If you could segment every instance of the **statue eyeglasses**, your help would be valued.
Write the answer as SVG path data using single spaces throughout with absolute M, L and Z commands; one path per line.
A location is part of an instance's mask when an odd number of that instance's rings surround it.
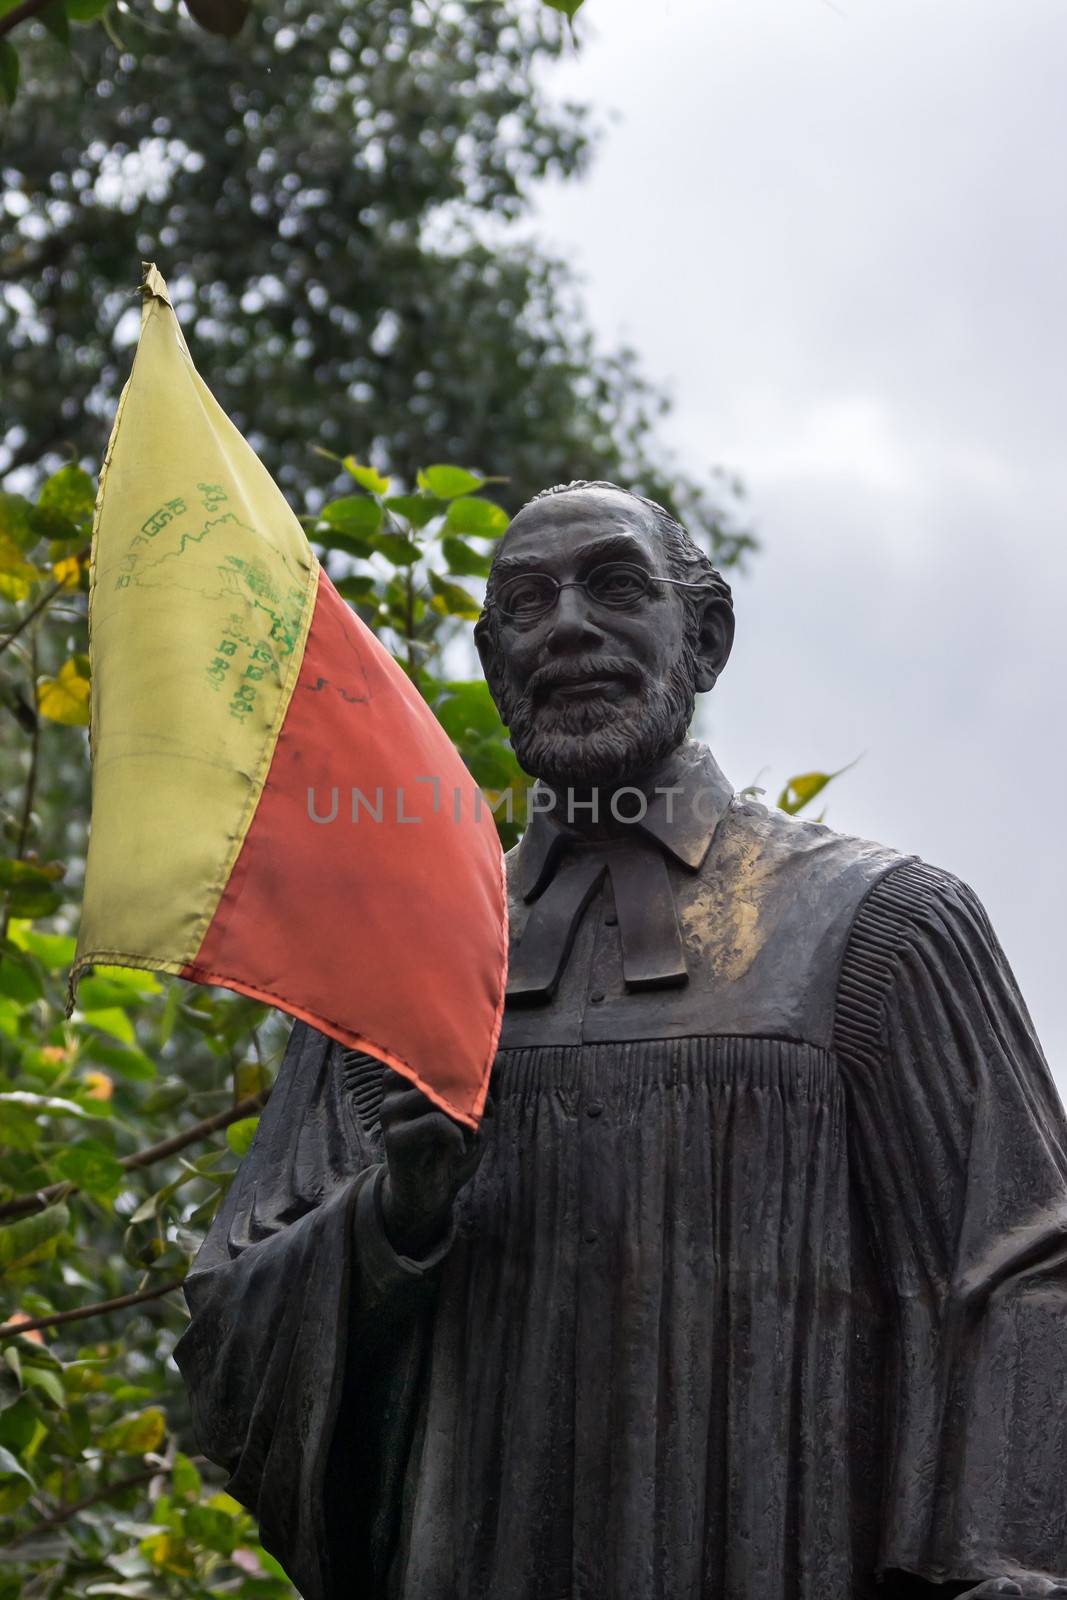
M 636 608 L 645 600 L 653 584 L 665 584 L 690 590 L 711 589 L 713 584 L 675 579 L 652 574 L 645 567 L 625 562 L 611 561 L 594 566 L 584 579 L 561 582 L 549 574 L 534 572 L 518 575 L 502 582 L 487 605 L 507 621 L 521 625 L 537 621 L 553 609 L 562 590 L 568 587 L 580 588 L 596 604 L 610 609 L 625 610 Z

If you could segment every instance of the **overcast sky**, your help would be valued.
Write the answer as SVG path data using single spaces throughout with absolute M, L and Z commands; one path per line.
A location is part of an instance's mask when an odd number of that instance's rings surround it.
M 738 788 L 761 773 L 772 796 L 788 774 L 863 760 L 827 794 L 830 824 L 911 851 L 966 878 L 984 899 L 1028 1001 L 1060 1087 L 1067 1096 L 1067 847 L 1065 754 L 1067 431 L 1067 4 L 1051 0 L 587 0 L 580 56 L 557 71 L 551 85 L 621 119 L 610 125 L 589 179 L 544 193 L 536 231 L 583 272 L 587 304 L 604 342 L 632 341 L 651 376 L 667 380 L 677 403 L 664 434 L 690 470 L 721 462 L 744 476 L 763 549 L 737 587 L 738 644 L 701 729 Z

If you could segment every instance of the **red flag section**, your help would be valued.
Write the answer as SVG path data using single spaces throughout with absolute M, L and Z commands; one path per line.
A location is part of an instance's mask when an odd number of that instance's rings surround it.
M 503 860 L 491 814 L 449 740 L 405 674 L 322 575 L 301 668 L 251 826 L 202 945 L 182 975 L 270 1001 L 349 1045 L 366 1050 L 408 1075 L 434 1102 L 473 1126 L 481 1115 L 500 1022 L 507 951 Z

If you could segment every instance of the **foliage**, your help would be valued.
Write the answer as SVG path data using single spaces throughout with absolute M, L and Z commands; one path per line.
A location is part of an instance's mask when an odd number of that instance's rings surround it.
M 290 494 L 339 589 L 406 667 L 490 795 L 524 780 L 463 640 L 492 548 L 517 504 L 548 480 L 607 476 L 635 485 L 687 518 L 723 565 L 751 545 L 711 495 L 659 457 L 652 432 L 664 403 L 625 353 L 604 357 L 594 348 L 567 270 L 498 228 L 522 216 L 538 178 L 579 173 L 590 145 L 582 113 L 546 102 L 534 74 L 562 51 L 577 5 L 465 0 L 345 0 L 318 11 L 310 0 L 253 8 L 236 42 L 198 27 L 227 0 L 140 0 L 75 31 L 68 57 L 42 24 L 92 9 L 92 0 L 52 0 L 36 21 L 11 0 L 0 0 L 0 43 L 16 11 L 22 83 L 13 111 L 0 115 L 5 206 L 0 209 L 0 471 L 12 493 L 0 494 L 0 716 L 3 720 L 0 888 L 0 1538 L 0 1600 L 109 1594 L 277 1600 L 292 1593 L 214 1468 L 194 1455 L 184 1396 L 170 1353 L 184 1323 L 179 1282 L 248 1142 L 284 1049 L 285 1021 L 246 999 L 114 968 L 84 979 L 71 1017 L 64 1008 L 88 823 L 86 591 L 94 481 L 79 463 L 99 461 L 137 318 L 130 293 L 142 255 L 159 258 L 221 399 Z M 11 49 L 0 50 L 0 85 L 11 83 Z M 492 462 L 493 478 L 445 462 Z
M 20 25 L 36 19 L 66 53 L 71 51 L 73 25 L 99 22 L 105 26 L 112 13 L 112 0 L 0 0 L 0 103 L 14 104 L 19 85 L 20 65 L 18 50 L 6 36 Z M 209 33 L 231 40 L 241 33 L 252 12 L 252 0 L 185 0 L 186 9 L 194 22 Z M 571 24 L 585 0 L 542 0 L 549 8 L 563 13 Z M 67 86 L 75 79 L 70 73 Z
M 308 439 L 392 468 L 408 482 L 428 459 L 488 462 L 505 480 L 493 495 L 511 511 L 547 482 L 606 477 L 640 488 L 704 531 L 724 560 L 751 542 L 728 515 L 729 485 L 700 485 L 663 458 L 654 431 L 666 403 L 626 350 L 604 355 L 594 345 L 568 266 L 511 237 L 507 227 L 528 213 L 534 186 L 546 176 L 573 178 L 585 168 L 591 145 L 587 116 L 547 99 L 539 78 L 566 47 L 567 21 L 548 7 L 494 0 L 340 0 L 330 8 L 311 0 L 254 10 L 237 46 L 203 34 L 171 0 L 145 0 L 120 18 L 121 49 L 99 28 L 81 31 L 76 54 L 89 88 L 76 96 L 42 59 L 50 41 L 26 46 L 23 91 L 2 135 L 8 211 L 0 210 L 0 367 L 5 372 L 0 473 L 69 455 L 98 462 L 137 324 L 132 292 L 141 258 L 159 261 L 184 327 L 197 338 L 219 399 L 295 503 L 322 489 Z
M 0 1595 L 238 1596 L 268 1600 L 292 1593 L 279 1569 L 258 1545 L 252 1520 L 222 1490 L 222 1475 L 193 1454 L 183 1393 L 169 1354 L 184 1322 L 177 1287 L 249 1141 L 282 1053 L 285 1021 L 251 1001 L 138 972 L 99 968 L 79 986 L 77 1010 L 65 1017 L 65 978 L 73 953 L 78 888 L 48 849 L 48 798 L 39 791 L 49 741 L 76 742 L 78 762 L 86 761 L 82 685 L 87 683 L 85 596 L 94 483 L 79 467 L 67 466 L 47 480 L 34 500 L 11 494 L 0 500 L 0 668 L 5 713 L 25 743 L 20 801 L 3 819 L 9 852 L 0 858 L 0 1149 L 4 1176 L 0 1200 L 0 1529 L 10 1534 L 0 1571 Z M 525 784 L 483 684 L 452 679 L 445 671 L 456 631 L 478 606 L 476 587 L 508 515 L 482 493 L 492 481 L 451 465 L 430 465 L 403 494 L 384 475 L 348 456 L 338 463 L 353 489 L 305 520 L 340 589 L 380 634 L 433 705 L 486 790 Z
M 444 668 L 462 624 L 478 617 L 482 598 L 456 579 L 485 579 L 493 545 L 508 527 L 508 513 L 479 492 L 497 481 L 450 465 L 432 465 L 418 472 L 414 493 L 392 493 L 391 480 L 348 455 L 340 463 L 362 492 L 328 502 L 318 516 L 305 519 L 328 571 L 338 563 L 358 569 L 335 575 L 337 588 L 393 652 L 439 717 L 491 806 L 498 806 L 502 791 L 510 791 L 514 804 L 497 818 L 505 848 L 517 840 L 524 808 L 517 802 L 530 781 L 519 768 L 484 681 L 455 680 Z

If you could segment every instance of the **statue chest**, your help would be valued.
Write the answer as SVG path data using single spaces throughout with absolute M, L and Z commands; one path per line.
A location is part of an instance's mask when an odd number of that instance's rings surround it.
M 855 911 L 871 884 L 900 859 L 893 852 L 770 812 L 763 806 L 737 803 L 722 821 L 704 864 L 695 872 L 649 846 L 573 853 L 541 895 L 529 905 L 512 893 L 509 996 L 500 1039 L 500 1049 L 724 1035 L 774 1037 L 830 1048 L 838 972 Z

